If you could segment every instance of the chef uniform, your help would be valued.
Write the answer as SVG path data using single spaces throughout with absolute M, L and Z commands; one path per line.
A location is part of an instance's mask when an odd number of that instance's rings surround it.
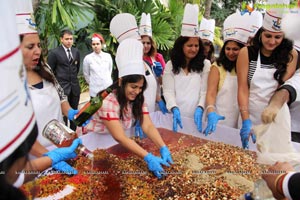
M 151 62 L 147 63 L 147 69 L 149 73 L 146 72 L 146 78 L 148 85 L 148 87 L 144 93 L 145 98 L 148 105 L 148 109 L 150 113 L 155 111 L 156 110 L 156 97 L 161 94 L 161 92 L 158 80 L 152 68 L 153 63 L 157 61 L 154 57 L 151 57 Z M 139 34 L 142 36 L 148 36 L 152 38 L 152 31 L 151 18 L 150 14 L 142 13 L 141 20 L 140 19 Z
M 112 77 L 113 64 L 111 55 L 109 53 L 103 52 L 101 49 L 99 54 L 94 51 L 86 56 L 85 57 L 83 61 L 83 72 L 85 79 L 89 85 L 89 89 L 90 95 L 91 97 L 95 97 L 98 93 L 99 92 L 105 89 L 110 86 L 113 82 Z M 98 34 L 93 34 L 92 39 L 92 41 L 96 41 L 100 42 L 102 47 L 105 43 L 105 42 L 102 36 Z
M 135 17 L 132 15 L 128 13 L 120 13 L 122 14 L 118 14 L 111 20 L 110 27 L 111 34 L 115 36 L 115 37 L 118 41 L 120 44 L 124 39 L 131 38 L 141 40 L 138 28 Z M 149 112 L 154 112 L 155 110 L 156 97 L 157 93 L 157 87 L 158 89 L 156 78 L 150 66 L 145 62 L 144 63 L 145 71 L 145 75 L 147 83 L 147 87 L 145 91 L 144 90 L 144 95 L 145 101 L 148 107 Z
M 197 106 L 201 106 L 204 108 L 205 104 L 205 100 L 207 84 L 207 80 L 210 67 L 211 64 L 209 60 L 204 60 L 204 67 L 202 73 L 193 72 L 189 72 L 187 75 L 181 68 L 179 74 L 174 74 L 172 71 L 173 67 L 171 61 L 167 62 L 163 77 L 163 91 L 166 102 L 167 109 L 170 110 L 174 107 L 178 107 L 180 111 L 181 116 L 189 117 L 190 118 L 194 118 L 194 113 Z M 186 6 L 182 23 L 181 36 L 190 37 L 199 37 L 198 30 L 198 5 L 187 4 Z
M 42 88 L 37 86 L 29 85 L 29 91 L 37 121 L 39 133 L 37 139 L 44 147 L 48 147 L 52 145 L 51 141 L 46 138 L 42 136 L 43 129 L 47 123 L 53 119 L 56 119 L 63 122 L 61 106 L 62 102 L 67 100 L 63 93 L 59 95 L 59 93 L 56 87 L 60 87 L 56 80 L 56 86 L 49 82 L 43 79 L 42 84 Z M 19 3 L 15 5 L 16 9 L 16 13 L 17 27 L 19 35 L 30 34 L 38 34 L 36 25 L 34 19 L 32 5 L 30 0 L 29 1 L 25 0 L 23 4 Z M 51 73 L 50 68 L 44 70 Z
M 14 10 L 12 1 L 3 1 L 0 8 L 1 15 L 6 17 L 0 23 L 0 27 L 6 31 L 1 31 L 0 62 L 1 73 L 0 86 L 1 93 L 0 94 L 0 128 L 1 132 L 0 147 L 0 160 L 1 164 L 29 137 L 35 136 L 37 130 L 36 127 L 36 119 L 33 111 L 32 104 L 29 94 L 26 81 L 26 73 L 25 69 L 22 65 L 22 54 L 20 48 L 20 42 L 15 24 L 16 23 Z M 20 173 L 18 178 L 14 184 L 15 187 L 20 187 L 24 181 L 24 173 Z M 24 3 L 28 3 L 26 0 Z
M 237 76 L 234 68 L 231 72 L 227 71 L 223 66 L 218 66 L 220 77 L 218 86 L 218 90 L 216 98 L 215 108 L 217 113 L 222 116 L 225 116 L 225 120 L 221 120 L 217 123 L 234 128 L 237 128 L 239 116 L 239 112 L 237 98 Z M 250 33 L 250 25 L 244 22 L 249 20 L 249 16 L 245 15 L 241 15 L 240 12 L 236 12 L 225 19 L 223 27 L 224 29 L 223 33 L 224 43 L 228 41 L 234 41 L 240 43 L 244 45 L 246 44 Z M 212 64 L 217 66 L 217 63 Z
M 250 84 L 249 95 L 249 110 L 250 118 L 253 124 L 254 125 L 258 125 L 262 123 L 261 118 L 261 114 L 263 110 L 268 104 L 270 99 L 278 87 L 278 83 L 273 76 L 276 70 L 275 67 L 268 67 L 261 62 L 262 56 L 260 52 L 258 52 L 258 56 L 256 64 L 256 68 L 251 80 Z M 283 10 L 275 7 L 267 11 L 264 17 L 263 24 L 263 28 L 271 32 L 281 32 L 280 23 L 278 23 L 281 19 L 283 14 Z M 271 8 L 273 4 L 278 3 L 279 1 L 274 0 L 269 2 Z M 284 1 L 280 0 L 281 5 Z

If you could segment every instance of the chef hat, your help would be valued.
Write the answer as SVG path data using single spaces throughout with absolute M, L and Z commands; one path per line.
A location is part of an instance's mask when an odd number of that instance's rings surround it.
M 13 0 L 15 8 L 16 13 L 16 17 L 18 33 L 20 35 L 24 34 L 28 34 L 37 33 L 37 25 L 36 25 L 33 13 L 32 1 L 30 0 Z
M 238 10 L 237 12 L 228 16 L 225 20 L 223 26 L 223 33 L 224 41 L 232 40 L 235 41 L 245 44 L 247 43 L 250 34 L 250 30 L 249 15 L 246 14 L 242 15 L 241 14 Z
M 117 40 L 120 44 L 124 39 L 128 38 L 131 38 L 140 39 L 140 35 L 139 35 L 137 23 L 135 18 L 132 14 L 126 13 L 122 13 L 115 16 L 114 16 L 110 23 L 110 31 L 112 34 Z
M 141 36 L 146 35 L 152 37 L 152 33 L 151 18 L 150 14 L 142 13 L 141 19 L 140 22 L 139 32 Z
M 181 36 L 192 37 L 199 37 L 198 32 L 198 18 L 199 8 L 197 4 L 191 4 L 187 3 L 185 7 L 184 14 L 182 22 Z
M 292 12 L 287 14 L 283 17 L 282 22 L 282 29 L 284 32 L 286 37 L 292 40 L 300 40 L 300 33 L 299 35 L 300 29 L 300 19 L 299 21 L 300 15 L 300 9 L 295 9 L 290 11 Z
M 206 39 L 212 42 L 213 42 L 214 37 L 215 21 L 216 20 L 212 19 L 207 20 L 207 19 L 203 17 L 201 21 L 199 31 L 199 35 L 201 39 Z
M 92 36 L 92 41 L 101 41 L 101 43 L 105 43 L 105 41 L 102 35 L 97 33 L 94 33 Z
M 282 17 L 286 14 L 287 10 L 290 0 L 268 0 L 267 3 L 267 8 L 268 8 L 264 16 L 263 23 L 263 28 L 271 32 L 281 32 L 281 23 Z
M 262 25 L 263 21 L 263 16 L 261 12 L 254 10 L 256 11 L 251 12 L 250 15 L 250 37 L 254 37 L 256 33 Z
M 2 20 L 0 20 L 0 25 L 3 30 L 0 33 L 1 44 L 0 47 L 0 66 L 1 70 L 0 87 L 1 92 L 0 95 L 0 120 L 1 118 L 0 127 L 0 163 L 16 150 L 24 141 L 30 133 L 35 123 L 35 119 L 29 96 L 26 80 L 26 74 L 24 69 L 22 66 L 22 54 L 21 56 L 19 37 L 17 33 L 15 10 L 13 6 L 13 1 L 2 1 L 0 8 L 1 16 L 3 16 Z
M 143 46 L 141 42 L 137 40 L 132 38 L 128 38 L 121 42 L 117 50 L 116 57 L 116 63 L 118 68 L 119 74 L 119 78 L 124 76 L 136 74 L 145 75 L 145 70 L 143 60 Z

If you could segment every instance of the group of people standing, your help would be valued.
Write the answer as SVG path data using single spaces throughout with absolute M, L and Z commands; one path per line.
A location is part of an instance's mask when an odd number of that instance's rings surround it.
M 297 65 L 298 55 L 291 40 L 285 38 L 279 24 L 274 25 L 273 22 L 282 18 L 279 13 L 270 15 L 266 14 L 264 19 L 254 21 L 262 24 L 251 24 L 245 23 L 251 16 L 247 14 L 235 13 L 226 18 L 223 29 L 224 43 L 218 58 L 214 57 L 213 41 L 214 29 L 214 21 L 203 18 L 198 29 L 199 5 L 186 4 L 181 33 L 170 52 L 170 60 L 166 64 L 162 55 L 158 53 L 153 39 L 150 14 L 143 13 L 139 28 L 134 16 L 127 13 L 117 14 L 110 23 L 110 31 L 119 43 L 116 58 L 116 63 L 118 70 L 118 87 L 103 100 L 103 105 L 93 116 L 89 124 L 81 129 L 84 133 L 93 132 L 102 133 L 109 132 L 116 141 L 143 159 L 152 173 L 159 178 L 162 178 L 163 167 L 173 163 L 171 153 L 152 122 L 149 113 L 160 109 L 164 114 L 170 112 L 173 117 L 173 131 L 178 131 L 178 126 L 183 128 L 181 116 L 193 119 L 197 130 L 207 135 L 215 131 L 218 123 L 234 128 L 239 128 L 243 148 L 248 148 L 249 137 L 255 142 L 255 135 L 251 133 L 252 126 L 262 123 L 261 117 L 268 122 L 272 121 L 277 112 L 266 112 L 276 100 L 275 96 L 287 89 L 286 101 L 293 102 L 298 91 L 294 83 L 298 83 L 299 73 L 295 73 Z M 15 3 L 20 6 L 17 10 L 18 31 L 26 76 L 24 82 L 27 94 L 26 102 L 31 101 L 37 123 L 35 127 L 33 117 L 29 118 L 32 124 L 18 144 L 3 150 L 11 149 L 6 156 L 1 158 L 1 170 L 5 170 L 14 164 L 12 160 L 23 157 L 29 152 L 38 158 L 34 161 L 40 170 L 50 166 L 58 170 L 76 174 L 76 170 L 64 161 L 76 157 L 75 150 L 81 139 L 76 139 L 70 148 L 60 148 L 50 151 L 46 147 L 51 144 L 42 136 L 42 131 L 47 122 L 53 119 L 57 119 L 62 122 L 65 115 L 65 121 L 70 120 L 70 126 L 74 131 L 77 127 L 72 121 L 77 113 L 80 94 L 80 88 L 77 76 L 80 68 L 80 51 L 73 47 L 73 33 L 68 30 L 63 30 L 60 35 L 61 45 L 50 51 L 47 62 L 43 59 L 39 37 L 36 28 L 28 28 L 28 22 L 24 24 L 24 13 L 32 13 L 31 0 Z M 91 38 L 92 52 L 83 59 L 83 74 L 90 87 L 91 99 L 113 83 L 112 76 L 113 63 L 111 55 L 101 50 L 106 41 L 100 33 L 94 33 Z M 125 130 L 133 126 L 137 136 L 147 135 L 160 149 L 160 156 L 156 156 L 144 149 L 126 135 Z M 23 154 L 19 152 L 11 158 L 9 154 L 21 148 L 26 150 Z M 15 182 L 24 182 L 19 178 L 13 177 L 5 187 Z M 30 114 L 27 103 L 23 112 Z M 250 32 L 255 36 L 249 41 Z M 207 121 L 205 129 L 201 126 Z M 4 146 L 12 142 L 7 140 Z

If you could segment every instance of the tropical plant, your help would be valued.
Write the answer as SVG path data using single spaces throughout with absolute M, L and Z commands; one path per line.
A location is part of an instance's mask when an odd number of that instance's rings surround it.
M 38 4 L 35 14 L 36 22 L 38 26 L 40 38 L 41 38 L 43 49 L 47 50 L 53 48 L 57 46 L 59 42 L 59 34 L 61 30 L 67 28 L 74 31 L 78 31 L 85 26 L 81 24 L 83 22 L 92 20 L 91 16 L 94 0 L 41 0 Z

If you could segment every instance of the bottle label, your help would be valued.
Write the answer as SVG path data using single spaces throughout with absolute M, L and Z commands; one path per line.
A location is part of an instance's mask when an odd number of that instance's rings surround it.
M 42 134 L 56 145 L 59 147 L 63 147 L 70 146 L 73 140 L 77 137 L 73 130 L 72 130 L 58 121 L 56 120 L 51 120 L 45 127 Z

